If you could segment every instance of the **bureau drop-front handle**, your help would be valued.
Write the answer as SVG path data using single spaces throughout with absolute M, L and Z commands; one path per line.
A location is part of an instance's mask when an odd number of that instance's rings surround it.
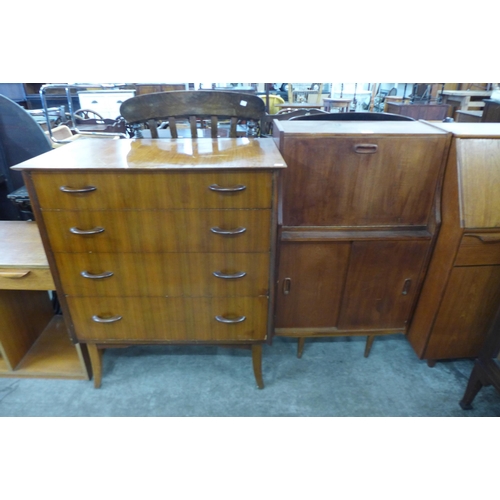
M 378 145 L 376 144 L 356 144 L 354 147 L 354 152 L 360 154 L 371 154 L 376 153 L 378 149 Z
M 218 315 L 214 318 L 219 322 L 227 324 L 231 324 L 243 322 L 246 318 L 246 316 L 242 316 L 235 318 L 226 318 L 222 316 Z
M 211 230 L 213 233 L 221 235 L 235 235 L 243 233 L 247 230 L 243 227 L 235 228 L 237 229 L 225 230 L 218 227 L 212 227 Z
M 231 187 L 224 187 L 220 186 L 217 184 L 213 184 L 209 186 L 209 189 L 213 191 L 226 193 L 242 191 L 246 189 L 246 185 L 238 185 Z
M 212 273 L 215 277 L 225 279 L 234 279 L 241 278 L 245 276 L 246 276 L 246 272 L 240 271 L 242 272 L 237 272 L 232 274 L 228 274 L 224 273 L 221 271 L 216 271 Z
M 402 291 L 402 295 L 407 295 L 409 292 L 411 285 L 411 279 L 406 279 L 404 283 L 403 289 Z
M 26 276 L 30 273 L 30 270 L 16 271 L 11 271 L 4 270 L 0 271 L 0 277 L 5 278 L 14 279 L 18 279 L 22 278 Z
M 81 274 L 84 278 L 93 279 L 100 279 L 107 278 L 113 276 L 114 273 L 109 271 L 98 274 L 94 274 L 90 273 L 87 271 L 82 271 Z
M 92 316 L 92 318 L 93 322 L 104 323 L 111 323 L 116 322 L 122 319 L 122 316 L 115 316 L 107 318 L 103 318 L 97 315 Z
M 104 232 L 104 228 L 100 227 L 96 227 L 92 229 L 87 230 L 83 230 L 76 227 L 73 227 L 69 229 L 71 233 L 77 235 L 89 235 L 98 234 Z
M 288 277 L 283 280 L 283 293 L 284 295 L 288 295 L 290 293 L 291 283 L 291 278 L 288 278 Z
M 471 236 L 477 238 L 484 243 L 495 243 L 500 242 L 500 234 L 496 233 L 466 233 L 465 236 Z
M 95 191 L 97 190 L 97 187 L 93 186 L 87 186 L 80 188 L 75 188 L 67 186 L 60 186 L 60 191 L 67 193 L 73 194 L 84 193 Z

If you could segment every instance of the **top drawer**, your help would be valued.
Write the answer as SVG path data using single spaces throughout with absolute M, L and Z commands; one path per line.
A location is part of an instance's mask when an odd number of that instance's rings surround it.
M 222 172 L 218 171 L 204 172 L 131 172 L 127 173 L 99 172 L 41 172 L 33 171 L 32 176 L 40 205 L 42 209 L 84 210 L 123 209 L 144 209 L 237 208 L 270 208 L 272 195 L 272 172 Z
M 462 238 L 458 252 L 455 261 L 455 266 L 490 265 L 500 265 L 500 232 L 476 232 L 474 233 L 465 233 Z

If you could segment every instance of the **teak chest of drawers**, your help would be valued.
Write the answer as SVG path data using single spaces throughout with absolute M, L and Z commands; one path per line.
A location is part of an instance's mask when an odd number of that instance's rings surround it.
M 279 285 L 277 290 L 276 335 L 299 337 L 298 354 L 300 358 L 306 337 L 364 335 L 368 337 L 365 352 L 367 356 L 375 334 L 406 333 L 439 228 L 440 188 L 451 135 L 421 122 L 331 121 L 276 121 L 273 130 L 274 137 L 287 164 L 282 176 L 283 190 L 283 223 L 279 238 Z
M 254 371 L 258 386 L 262 388 L 261 361 L 262 344 L 268 340 L 273 328 L 274 265 L 277 227 L 278 174 L 285 164 L 272 139 L 122 140 L 97 139 L 76 142 L 16 166 L 22 170 L 50 262 L 53 267 L 65 318 L 74 340 L 87 344 L 92 362 L 96 388 L 101 384 L 101 349 L 111 346 L 151 343 L 197 343 L 251 346 Z

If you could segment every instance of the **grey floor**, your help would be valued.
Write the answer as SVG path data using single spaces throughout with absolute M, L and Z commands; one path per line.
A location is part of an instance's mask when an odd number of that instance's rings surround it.
M 307 341 L 302 359 L 296 358 L 296 340 L 275 338 L 272 346 L 264 346 L 263 360 L 264 390 L 257 389 L 254 381 L 250 352 L 245 350 L 198 346 L 140 346 L 106 351 L 103 360 L 103 383 L 101 389 L 93 389 L 93 382 L 61 380 L 0 379 L 0 416 L 83 416 L 174 416 L 219 417 L 262 416 L 327 417 L 340 416 L 391 417 L 416 416 L 445 417 L 500 416 L 500 395 L 491 387 L 484 388 L 476 398 L 473 410 L 463 411 L 459 406 L 472 366 L 471 360 L 439 362 L 433 369 L 418 359 L 403 335 L 376 338 L 369 359 L 363 356 L 365 338 L 312 339 Z

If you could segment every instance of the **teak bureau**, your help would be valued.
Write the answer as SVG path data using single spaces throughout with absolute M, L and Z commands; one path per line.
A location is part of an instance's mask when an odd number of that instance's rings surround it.
M 277 292 L 276 335 L 299 337 L 298 354 L 300 358 L 306 337 L 323 336 L 367 335 L 366 356 L 369 352 L 375 334 L 406 333 L 425 274 L 439 228 L 441 183 L 451 135 L 447 132 L 421 122 L 339 121 L 274 121 L 273 136 L 288 166 L 282 176 L 283 222 L 279 236 L 279 280 Z
M 262 343 L 268 341 L 273 328 L 274 276 L 278 199 L 278 173 L 286 165 L 272 139 L 121 140 L 97 139 L 78 141 L 15 166 L 22 170 L 60 297 L 65 320 L 73 340 L 88 345 L 96 388 L 101 384 L 101 349 L 112 346 L 163 343 L 198 343 L 251 346 L 255 378 L 259 387 L 263 387 L 261 368 Z

